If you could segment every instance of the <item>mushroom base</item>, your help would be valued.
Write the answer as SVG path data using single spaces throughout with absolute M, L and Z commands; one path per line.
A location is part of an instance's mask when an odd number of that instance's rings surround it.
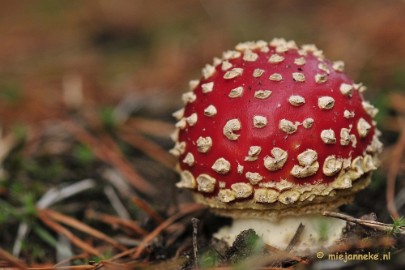
M 276 221 L 281 217 L 288 216 L 297 216 L 305 214 L 317 213 L 321 213 L 326 210 L 332 210 L 336 209 L 340 206 L 351 202 L 356 192 L 365 188 L 370 183 L 371 177 L 371 173 L 367 173 L 353 182 L 351 187 L 342 189 L 333 189 L 326 195 L 315 195 L 312 197 L 305 197 L 308 199 L 300 200 L 290 204 L 285 204 L 279 201 L 272 203 L 260 203 L 256 202 L 252 199 L 247 199 L 239 201 L 227 203 L 220 202 L 216 197 L 209 198 L 197 193 L 194 194 L 195 200 L 200 203 L 207 205 L 217 214 L 222 216 L 226 216 L 234 218 L 251 218 L 266 219 Z M 302 190 L 309 191 L 303 185 Z M 301 193 L 300 188 L 296 188 L 297 191 Z
M 276 221 L 254 218 L 240 218 L 234 219 L 232 225 L 221 228 L 213 237 L 227 242 L 230 247 L 234 241 L 238 234 L 247 229 L 253 229 L 262 239 L 264 243 L 282 250 L 286 250 L 290 251 L 294 254 L 305 256 L 323 250 L 336 244 L 342 237 L 343 231 L 346 225 L 346 221 L 314 214 L 299 216 L 290 216 L 284 217 Z M 289 248 L 289 245 L 295 235 L 301 223 L 304 227 L 297 240 Z

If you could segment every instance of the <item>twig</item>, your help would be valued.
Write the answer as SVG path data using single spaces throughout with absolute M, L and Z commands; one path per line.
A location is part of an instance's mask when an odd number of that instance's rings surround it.
M 293 260 L 302 263 L 306 264 L 309 263 L 305 260 L 289 252 L 284 251 L 270 245 L 266 244 L 264 246 L 266 250 L 273 253 L 274 254 L 271 254 L 265 258 L 266 262 L 269 262 L 266 264 L 273 263 L 276 261 Z
M 128 128 L 132 128 L 141 132 L 152 135 L 162 137 L 169 137 L 170 135 L 174 130 L 174 128 L 172 124 L 158 120 L 152 119 L 154 120 L 141 117 L 131 117 L 125 124 Z
M 130 215 L 128 211 L 125 207 L 123 203 L 121 201 L 119 197 L 115 191 L 111 186 L 107 186 L 104 188 L 104 192 L 111 204 L 111 205 L 118 215 L 120 217 L 128 220 L 129 218 L 130 220 Z
M 149 204 L 140 198 L 135 196 L 131 198 L 132 202 L 139 208 L 143 210 L 149 217 L 153 219 L 159 224 L 163 222 L 164 220 Z
M 293 237 L 288 245 L 285 250 L 286 252 L 290 252 L 295 245 L 296 245 L 300 238 L 305 227 L 302 223 L 300 223 Z
M 55 231 L 64 235 L 75 245 L 85 251 L 95 256 L 100 257 L 101 253 L 91 246 L 77 237 L 67 229 L 61 225 L 53 221 L 49 218 L 47 216 L 44 212 L 40 212 L 39 211 L 38 216 L 44 224 L 45 224 L 50 228 Z
M 27 270 L 88 270 L 95 269 L 95 266 L 89 265 L 79 265 L 75 266 L 59 266 L 56 268 L 52 266 L 50 267 L 43 267 L 27 268 Z
M 130 144 L 143 152 L 151 158 L 155 160 L 171 170 L 175 167 L 176 161 L 174 157 L 168 154 L 168 152 L 162 148 L 157 144 L 147 139 L 133 131 L 130 131 L 129 128 L 122 128 L 122 133 L 121 131 L 119 135 L 122 140 Z
M 87 218 L 92 218 L 96 219 L 113 226 L 121 226 L 130 230 L 137 234 L 144 236 L 148 234 L 148 232 L 146 231 L 141 227 L 134 221 L 133 220 L 125 219 L 111 215 L 96 212 L 92 210 L 88 210 L 86 213 Z
M 192 204 L 187 207 L 183 209 L 178 213 L 174 215 L 167 219 L 152 231 L 149 235 L 144 238 L 141 244 L 140 244 L 133 257 L 134 259 L 138 258 L 149 243 L 155 238 L 164 230 L 174 222 L 178 219 L 184 216 L 199 210 L 203 209 L 204 207 L 198 204 Z
M 112 238 L 105 234 L 79 221 L 73 218 L 51 210 L 47 209 L 40 209 L 39 211 L 39 215 L 45 215 L 59 222 L 63 223 L 83 232 L 84 232 L 96 238 L 106 242 L 117 248 L 121 250 L 125 250 L 127 249 Z
M 198 225 L 199 219 L 198 219 L 194 217 L 191 220 L 193 228 L 192 236 L 193 246 L 193 251 L 194 259 L 195 269 L 199 270 L 198 253 L 198 244 L 197 240 L 198 232 Z
M 78 260 L 88 258 L 88 254 L 85 252 L 83 252 L 83 253 L 75 255 L 71 257 L 60 261 L 54 265 L 53 266 L 54 268 L 59 269 L 58 267 L 63 266 L 66 264 L 75 260 Z
M 85 179 L 70 185 L 60 188 L 52 188 L 47 191 L 36 204 L 36 207 L 41 208 L 47 208 L 55 203 L 75 195 L 81 192 L 94 187 L 96 184 L 94 180 L 90 179 Z
M 325 211 L 321 215 L 338 218 L 350 222 L 357 224 L 375 229 L 381 231 L 391 231 L 395 228 L 393 224 L 388 224 L 382 223 L 377 221 L 360 219 L 344 214 L 335 212 Z M 397 231 L 396 232 L 402 235 L 405 235 L 405 228 L 403 227 L 396 227 Z
M 70 197 L 74 195 L 87 189 L 92 188 L 95 184 L 93 180 L 89 179 L 84 180 L 80 181 L 71 185 L 61 188 L 62 189 L 56 188 L 52 188 L 47 191 L 36 204 L 36 208 L 46 208 L 57 202 Z M 29 225 L 25 221 L 19 225 L 17 234 L 13 248 L 13 256 L 19 256 L 20 252 L 21 252 L 22 242 L 25 237 L 29 233 L 30 229 Z
M 88 146 L 98 158 L 106 163 L 111 165 L 118 169 L 121 173 L 131 185 L 135 188 L 140 191 L 148 194 L 152 194 L 156 192 L 156 190 L 153 186 L 137 173 L 130 163 L 123 157 L 118 147 L 110 137 L 104 136 L 101 140 L 93 136 L 77 124 L 71 121 L 66 121 L 64 124 L 65 129 L 72 134 L 81 142 Z
M 20 269 L 26 270 L 27 268 L 27 266 L 22 262 L 6 251 L 1 248 L 0 249 L 0 257 L 2 258 L 13 265 Z

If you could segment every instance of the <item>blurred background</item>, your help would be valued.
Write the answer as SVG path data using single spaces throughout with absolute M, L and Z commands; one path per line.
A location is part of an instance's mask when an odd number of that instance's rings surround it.
M 364 82 L 371 90 L 365 95 L 372 100 L 383 99 L 389 91 L 402 91 L 405 85 L 405 15 L 405 2 L 398 0 L 377 1 L 371 0 L 323 1 L 319 0 L 303 1 L 293 0 L 273 1 L 259 0 L 245 1 L 183 0 L 167 1 L 163 0 L 145 1 L 108 0 L 92 1 L 64 0 L 58 1 L 44 0 L 40 1 L 4 1 L 0 13 L 0 122 L 4 128 L 16 123 L 38 121 L 53 116 L 55 108 L 63 103 L 64 89 L 75 83 L 82 86 L 85 106 L 97 106 L 113 104 L 125 96 L 154 111 L 165 106 L 179 106 L 178 96 L 185 91 L 189 80 L 200 76 L 200 68 L 227 49 L 242 41 L 263 39 L 270 40 L 274 37 L 282 37 L 296 40 L 298 44 L 315 43 L 331 60 L 344 60 L 349 74 L 358 81 Z
M 270 40 L 275 37 L 295 40 L 298 44 L 315 43 L 330 60 L 345 60 L 347 73 L 357 82 L 363 82 L 369 89 L 363 95 L 381 110 L 377 118 L 385 147 L 382 168 L 374 177 L 373 183 L 357 197 L 354 204 L 345 207 L 344 211 L 356 217 L 375 212 L 379 220 L 388 223 L 403 215 L 405 207 L 405 119 L 405 0 L 347 0 L 343 1 L 301 0 L 270 1 L 266 0 L 153 0 L 105 0 L 91 1 L 69 0 L 32 0 L 28 1 L 1 1 L 0 22 L 0 231 L 8 234 L 0 234 L 0 267 L 5 265 L 1 257 L 17 264 L 6 252 L 29 263 L 48 265 L 80 253 L 85 248 L 86 254 L 107 258 L 114 254 L 111 243 L 120 250 L 137 245 L 145 239 L 155 239 L 152 233 L 162 221 L 176 214 L 188 215 L 198 208 L 182 208 L 173 204 L 191 201 L 188 193 L 180 193 L 173 187 L 178 178 L 173 169 L 176 160 L 166 153 L 173 146 L 168 136 L 173 129 L 172 112 L 181 107 L 180 94 L 188 90 L 188 80 L 200 78 L 200 69 L 225 50 L 231 49 L 239 42 L 253 40 Z M 183 250 L 192 250 L 189 218 L 166 228 L 169 233 L 156 238 L 143 259 L 162 260 L 179 256 Z M 79 220 L 95 229 L 114 235 L 115 239 L 97 239 Z M 211 217 L 199 238 L 208 243 L 215 227 Z M 70 192 L 58 199 L 54 188 Z M 65 231 L 68 226 L 77 238 L 72 239 Z M 405 225 L 405 219 L 396 219 L 398 226 Z M 395 216 L 393 205 L 397 206 L 400 215 Z M 398 270 L 405 265 L 402 259 Z

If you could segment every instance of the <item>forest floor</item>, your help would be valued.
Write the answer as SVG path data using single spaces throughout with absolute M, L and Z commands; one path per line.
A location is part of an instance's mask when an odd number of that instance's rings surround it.
M 153 2 L 119 0 L 115 5 L 107 1 L 65 1 L 3 2 L 0 17 L 0 269 L 305 269 L 405 269 L 405 102 L 405 36 L 403 32 L 405 6 L 403 1 L 367 1 L 367 11 L 359 1 L 342 1 L 326 5 L 321 1 L 312 1 L 309 6 L 297 1 L 253 1 L 249 4 L 239 0 L 229 7 L 213 1 L 171 1 L 157 0 Z M 322 255 L 318 254 L 302 257 L 263 244 L 253 231 L 244 231 L 232 247 L 212 238 L 213 233 L 231 220 L 213 214 L 207 209 L 193 202 L 191 195 L 174 187 L 179 178 L 174 169 L 176 161 L 167 151 L 173 146 L 169 136 L 175 128 L 171 114 L 181 106 L 180 97 L 193 77 L 199 76 L 199 68 L 226 49 L 243 40 L 270 39 L 276 36 L 297 38 L 299 43 L 316 42 L 328 57 L 345 59 L 349 75 L 369 86 L 366 95 L 380 110 L 377 120 L 385 147 L 381 167 L 374 175 L 371 185 L 357 195 L 353 203 L 340 209 L 352 219 L 346 240 Z M 328 260 L 328 254 L 378 254 L 378 260 Z

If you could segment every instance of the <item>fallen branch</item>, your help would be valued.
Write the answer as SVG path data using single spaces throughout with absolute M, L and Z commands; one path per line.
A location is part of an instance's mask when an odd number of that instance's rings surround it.
M 405 235 L 405 227 L 401 226 L 396 227 L 392 224 L 387 224 L 376 221 L 355 218 L 351 216 L 344 214 L 336 212 L 325 211 L 321 214 L 325 216 L 337 218 L 363 226 L 369 227 L 376 230 L 388 232 L 392 232 L 395 228 L 395 233 L 398 233 L 402 235 Z

